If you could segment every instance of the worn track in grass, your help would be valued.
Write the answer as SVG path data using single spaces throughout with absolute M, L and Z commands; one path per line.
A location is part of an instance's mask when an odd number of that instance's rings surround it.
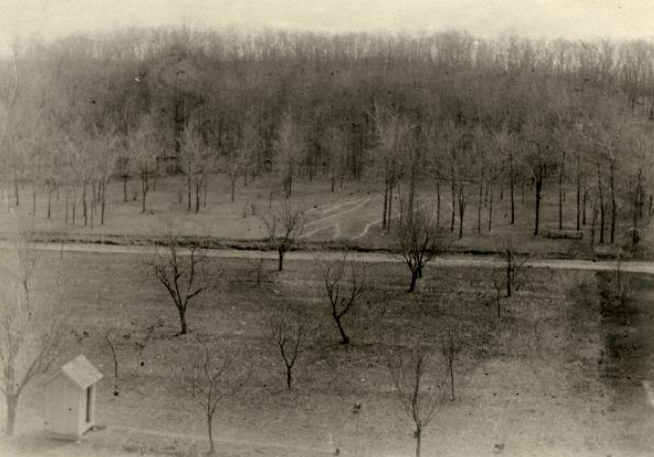
M 58 243 L 36 243 L 39 250 L 52 251 L 77 252 L 88 253 L 145 255 L 152 252 L 152 248 L 145 246 L 108 245 L 96 244 L 68 243 L 62 245 Z M 608 271 L 614 270 L 618 264 L 614 261 L 596 261 L 561 259 L 536 259 L 528 261 L 525 265 L 532 268 L 563 270 Z M 444 255 L 433 260 L 427 266 L 450 267 L 500 267 L 506 264 L 501 258 L 493 256 L 455 255 Z M 217 258 L 252 259 L 276 259 L 277 253 L 273 251 L 238 250 L 229 249 L 210 249 L 207 256 Z M 334 260 L 342 258 L 343 252 L 325 251 L 291 251 L 286 256 L 287 260 L 311 261 L 317 258 Z M 386 253 L 362 252 L 352 252 L 347 254 L 350 260 L 369 263 L 392 262 L 401 262 L 398 256 Z M 623 261 L 620 268 L 625 272 L 649 274 L 654 274 L 654 262 L 636 261 Z M 0 242 L 0 251 L 6 251 L 14 249 L 10 242 Z

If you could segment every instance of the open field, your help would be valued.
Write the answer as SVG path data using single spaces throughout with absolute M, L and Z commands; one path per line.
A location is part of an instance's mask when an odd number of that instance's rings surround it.
M 36 215 L 33 219 L 33 228 L 53 241 L 62 237 L 71 240 L 128 243 L 162 235 L 173 226 L 180 235 L 209 237 L 227 246 L 250 247 L 253 241 L 267 238 L 267 233 L 261 217 L 269 214 L 272 194 L 273 202 L 282 197 L 278 179 L 268 177 L 249 182 L 248 187 L 238 187 L 234 203 L 230 201 L 229 181 L 224 175 L 210 175 L 205 208 L 203 200 L 199 213 L 187 209 L 183 176 L 159 177 L 156 188 L 148 193 L 146 214 L 142 214 L 138 181 L 129 181 L 128 202 L 123 201 L 123 183 L 115 182 L 108 187 L 105 225 L 100 225 L 99 208 L 85 228 L 83 224 L 81 202 L 77 203 L 75 225 L 72 224 L 72 208 L 69 207 L 68 224 L 64 224 L 65 214 L 64 189 L 52 196 L 51 219 L 47 220 L 47 194 L 37 190 Z M 344 188 L 331 192 L 329 183 L 323 181 L 305 182 L 296 183 L 292 201 L 308 213 L 302 241 L 329 248 L 384 249 L 388 247 L 387 236 L 381 226 L 383 196 L 372 182 L 347 182 Z M 533 237 L 533 195 L 527 186 L 523 202 L 520 188 L 516 189 L 515 201 L 516 213 L 515 225 L 510 224 L 510 205 L 508 189 L 504 189 L 504 199 L 499 199 L 499 189 L 495 190 L 492 230 L 488 231 L 489 206 L 482 204 L 481 233 L 478 233 L 478 197 L 471 186 L 468 206 L 464 219 L 464 237 L 452 243 L 452 250 L 472 252 L 491 252 L 500 250 L 509 238 L 519 250 L 542 256 L 588 257 L 593 255 L 590 250 L 590 228 L 591 210 L 588 211 L 583 240 L 553 240 L 542 235 L 548 230 L 558 228 L 558 204 L 555 189 L 549 195 L 546 190 L 541 212 L 541 236 Z M 575 230 L 576 203 L 574 191 L 570 188 L 564 206 L 564 230 Z M 426 185 L 419 191 L 418 206 L 432 211 L 432 216 L 436 220 L 436 197 L 434 189 Z M 449 190 L 444 190 L 441 199 L 441 226 L 449 229 L 451 221 L 451 206 Z M 28 186 L 21 192 L 19 208 L 12 206 L 12 211 L 32 215 L 32 189 Z M 8 236 L 14 224 L 8 213 L 0 212 L 0 236 Z M 628 222 L 623 220 L 618 226 L 617 234 L 619 243 L 627 242 Z M 596 243 L 595 254 L 610 253 L 609 246 Z M 459 217 L 456 213 L 453 239 L 458 233 Z M 15 203 L 11 197 L 5 192 L 5 205 Z M 396 196 L 394 215 L 399 216 L 399 203 Z
M 178 327 L 176 312 L 164 290 L 155 281 L 140 255 L 82 253 L 43 253 L 36 294 L 42 299 L 56 300 L 66 317 L 67 350 L 62 359 L 82 352 L 102 370 L 97 421 L 107 429 L 89 433 L 79 445 L 45 441 L 39 437 L 41 394 L 36 383 L 26 391 L 19 412 L 18 438 L 7 449 L 17 455 L 201 455 L 208 447 L 201 413 L 171 385 L 169 367 L 183 356 L 187 347 L 214 340 L 252 368 L 252 379 L 240 393 L 220 405 L 215 427 L 220 456 L 318 456 L 339 454 L 357 456 L 411 456 L 414 444 L 411 425 L 395 397 L 385 364 L 389 353 L 404 354 L 418 333 L 433 346 L 437 365 L 442 367 L 441 348 L 448 327 L 463 345 L 455 364 L 456 400 L 446 402 L 424 435 L 424 455 L 493 455 L 504 444 L 502 455 L 589 455 L 638 456 L 653 453 L 654 410 L 649 406 L 642 381 L 652 381 L 651 345 L 643 345 L 651 333 L 651 276 L 634 277 L 635 303 L 630 315 L 641 337 L 629 343 L 638 349 L 639 357 L 626 365 L 607 335 L 623 332 L 621 324 L 608 320 L 601 296 L 604 273 L 526 269 L 523 284 L 513 298 L 503 301 L 502 318 L 496 317 L 489 267 L 429 267 L 415 294 L 407 294 L 408 273 L 400 263 L 367 263 L 368 289 L 355 313 L 345 318 L 352 342 L 350 347 L 340 345 L 322 292 L 318 264 L 314 261 L 288 261 L 284 273 L 273 272 L 275 262 L 266 260 L 264 282 L 257 287 L 254 277 L 255 262 L 245 259 L 210 259 L 210 287 L 189 309 L 190 336 L 175 337 Z M 286 390 L 282 362 L 267 338 L 267 314 L 291 299 L 311 315 L 317 325 L 308 351 L 301 355 L 296 370 L 296 386 Z M 118 336 L 117 349 L 120 361 L 119 396 L 113 396 L 113 362 L 104 336 L 115 331 Z M 360 412 L 352 412 L 357 401 L 362 405 Z

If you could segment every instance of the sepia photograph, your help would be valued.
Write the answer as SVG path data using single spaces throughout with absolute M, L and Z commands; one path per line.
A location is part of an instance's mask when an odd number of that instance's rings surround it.
M 654 455 L 654 4 L 643 0 L 0 0 L 0 457 L 645 457 Z

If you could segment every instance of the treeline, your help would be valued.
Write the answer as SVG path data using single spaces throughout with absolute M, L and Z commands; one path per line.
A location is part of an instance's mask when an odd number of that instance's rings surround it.
M 106 35 L 76 36 L 50 43 L 33 42 L 15 49 L 13 59 L 3 62 L 2 79 L 16 84 L 3 84 L 2 181 L 13 194 L 11 204 L 20 205 L 19 187 L 32 186 L 34 210 L 38 194 L 64 191 L 66 221 L 93 224 L 92 217 L 100 209 L 100 223 L 104 223 L 105 189 L 109 179 L 123 179 L 126 201 L 128 179 L 139 179 L 142 208 L 145 213 L 148 192 L 155 187 L 162 156 L 186 177 L 184 193 L 188 210 L 200 211 L 207 183 L 216 172 L 228 174 L 234 199 L 236 183 L 275 173 L 287 197 L 292 196 L 294 179 L 328 179 L 334 192 L 347 180 L 371 180 L 384 194 L 383 220 L 385 229 L 398 211 L 413 211 L 420 189 L 434 188 L 439 222 L 462 235 L 468 203 L 477 202 L 477 231 L 492 230 L 492 202 L 506 193 L 511 202 L 511 223 L 515 222 L 515 200 L 525 192 L 533 192 L 534 233 L 539 234 L 541 201 L 545 189 L 556 194 L 559 201 L 559 226 L 591 224 L 600 242 L 615 242 L 621 220 L 628 220 L 633 236 L 652 211 L 651 151 L 654 116 L 654 44 L 645 41 L 541 42 L 509 36 L 489 42 L 457 31 L 416 36 L 359 34 L 325 35 L 308 33 L 264 32 L 253 35 L 168 29 L 134 30 Z M 576 206 L 576 221 L 564 221 L 563 205 L 571 192 Z M 393 208 L 394 195 L 401 193 L 401 208 Z

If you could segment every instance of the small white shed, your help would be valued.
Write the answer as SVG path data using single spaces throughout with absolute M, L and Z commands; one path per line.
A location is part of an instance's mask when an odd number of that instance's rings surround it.
M 78 440 L 87 431 L 94 425 L 96 390 L 96 383 L 102 378 L 102 374 L 92 365 L 83 354 L 64 365 L 45 382 L 45 430 L 55 438 Z

